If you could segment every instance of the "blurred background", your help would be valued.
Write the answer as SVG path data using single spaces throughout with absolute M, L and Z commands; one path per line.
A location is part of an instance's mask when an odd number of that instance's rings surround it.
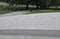
M 60 12 L 60 0 L 0 0 L 0 14 L 9 13 L 7 12 L 19 11 L 30 10 L 44 10 L 42 11 L 46 10 L 50 10 L 46 12 L 54 12 L 51 10 L 55 10 L 53 11 L 57 10 L 57 12 Z M 40 11 L 36 11 L 38 12 Z

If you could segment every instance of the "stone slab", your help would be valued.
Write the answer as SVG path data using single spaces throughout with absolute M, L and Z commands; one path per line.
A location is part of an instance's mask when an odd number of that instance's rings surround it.
M 60 12 L 58 13 L 50 13 L 36 14 L 32 14 L 26 15 L 22 15 L 8 16 L 3 17 L 5 16 L 2 16 L 0 18 L 0 35 L 34 35 L 41 36 L 39 35 L 43 36 L 41 35 L 46 36 L 60 36 Z
M 0 35 L 0 39 L 60 39 L 60 37 L 55 37 L 43 36 L 36 36 L 24 35 Z

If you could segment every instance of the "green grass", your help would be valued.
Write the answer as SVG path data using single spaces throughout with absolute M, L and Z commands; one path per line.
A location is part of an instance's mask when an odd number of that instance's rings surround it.
M 0 14 L 5 14 L 11 12 L 11 11 L 4 10 L 2 11 L 1 9 Z
M 60 12 L 60 10 L 34 10 L 32 11 L 31 11 L 28 13 L 25 14 L 32 14 L 43 13 L 54 12 Z

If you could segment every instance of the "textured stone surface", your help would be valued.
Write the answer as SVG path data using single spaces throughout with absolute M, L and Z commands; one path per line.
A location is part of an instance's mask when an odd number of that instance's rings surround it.
M 10 16 L 0 17 L 0 29 L 38 29 L 51 30 L 60 30 L 60 13 L 51 13 L 53 14 L 49 13 L 44 13 L 46 14 L 38 14 L 26 15 L 22 15 Z
M 0 39 L 60 39 L 60 37 L 55 37 L 43 36 L 35 36 L 23 35 L 0 35 Z
M 30 15 L 32 14 L 28 15 L 21 15 L 7 16 L 3 17 L 5 16 L 2 16 L 0 18 L 0 34 L 9 35 L 13 35 L 11 34 L 16 35 L 36 35 L 40 36 L 38 35 L 49 36 L 60 36 L 60 12 L 58 13 L 48 13 L 38 14 L 34 14 Z

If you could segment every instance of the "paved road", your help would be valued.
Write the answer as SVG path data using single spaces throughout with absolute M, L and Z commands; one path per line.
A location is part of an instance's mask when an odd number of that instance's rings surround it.
M 18 15 L 22 15 L 26 13 L 28 13 L 28 11 L 16 11 L 18 12 L 13 12 L 6 14 L 4 14 L 0 15 L 0 17 L 3 16 L 3 17 L 8 16 L 13 16 Z

